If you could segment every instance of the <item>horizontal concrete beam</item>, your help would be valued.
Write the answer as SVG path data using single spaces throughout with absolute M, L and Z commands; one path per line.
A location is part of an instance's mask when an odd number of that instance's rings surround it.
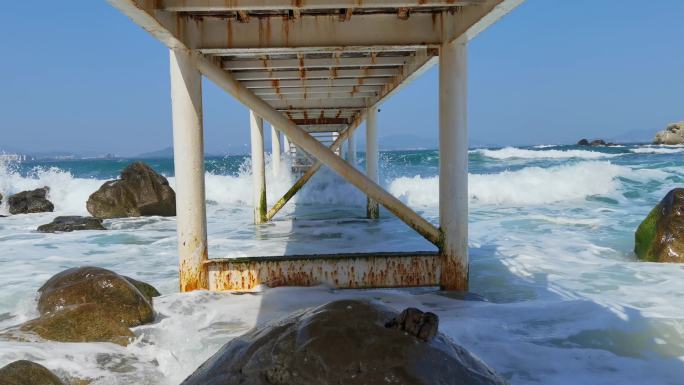
M 310 94 L 303 93 L 299 94 L 279 94 L 263 95 L 260 97 L 264 100 L 280 100 L 289 101 L 298 100 L 323 99 L 363 99 L 377 96 L 378 92 L 355 92 L 351 93 L 330 93 L 324 94 L 320 93 Z
M 312 286 L 324 284 L 337 288 L 417 287 L 424 286 L 439 286 L 441 271 L 441 263 L 439 255 L 433 252 L 419 252 L 407 253 L 398 252 L 392 253 L 341 254 L 333 255 L 271 256 L 267 257 L 211 259 L 206 262 L 208 272 L 209 290 L 220 291 L 248 291 L 256 289 L 258 285 L 274 286 Z
M 315 99 L 295 100 L 274 100 L 266 102 L 273 108 L 279 110 L 290 110 L 313 109 L 349 108 L 363 109 L 367 106 L 366 99 L 361 98 L 359 99 L 325 99 L 313 98 Z
M 242 84 L 249 89 L 279 89 L 295 87 L 299 88 L 306 87 L 341 87 L 368 86 L 384 86 L 391 80 L 388 78 L 346 78 L 344 79 L 320 79 L 298 80 L 266 80 L 242 81 Z
M 404 65 L 407 59 L 406 56 L 384 57 L 336 58 L 298 59 L 267 59 L 245 60 L 230 60 L 223 63 L 224 68 L 230 70 L 275 70 L 290 69 L 313 68 L 334 68 L 357 67 L 396 66 Z
M 430 7 L 445 7 L 462 6 L 478 2 L 475 0 L 350 0 L 301 0 L 297 1 L 289 0 L 233 0 L 229 1 L 223 0 L 160 0 L 159 8 L 169 11 L 180 12 L 228 12 L 241 10 L 246 11 L 269 10 L 288 10 L 292 9 L 305 10 L 313 9 L 320 10 L 327 9 L 338 10 L 344 8 L 362 9 L 367 8 L 392 8 L 409 7 L 413 8 Z
M 247 80 L 286 80 L 309 79 L 329 79 L 352 78 L 389 77 L 395 77 L 401 73 L 400 69 L 392 68 L 384 68 L 380 69 L 370 68 L 368 69 L 349 69 L 313 70 L 291 71 L 242 71 L 234 73 L 234 77 L 238 80 L 242 81 Z
M 337 55 L 345 53 L 364 53 L 368 54 L 384 52 L 411 52 L 424 47 L 424 44 L 408 45 L 378 45 L 368 46 L 353 46 L 349 45 L 343 46 L 312 46 L 290 47 L 273 47 L 261 48 L 257 47 L 241 48 L 215 48 L 199 49 L 200 53 L 215 56 L 231 56 L 249 58 L 268 56 L 272 58 L 281 55 L 285 55 L 300 54 L 304 55 L 315 54 L 335 54 Z
M 343 86 L 339 87 L 302 87 L 280 88 L 276 89 L 272 88 L 257 89 L 253 90 L 255 94 L 260 96 L 271 95 L 309 94 L 339 94 L 368 93 L 376 93 L 381 91 L 382 86 Z M 320 97 L 325 97 L 324 95 L 320 95 Z

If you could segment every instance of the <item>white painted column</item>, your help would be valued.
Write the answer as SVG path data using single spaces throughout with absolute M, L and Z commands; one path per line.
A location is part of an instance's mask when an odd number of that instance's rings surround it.
M 356 167 L 356 142 L 355 138 L 354 133 L 352 133 L 348 136 L 347 140 L 348 144 L 348 161 L 352 166 Z
M 266 194 L 265 171 L 264 148 L 263 119 L 250 110 L 251 151 L 251 160 L 253 180 L 254 217 L 254 224 L 266 223 L 266 215 L 267 209 Z
M 374 106 L 366 110 L 366 173 L 369 179 L 379 184 L 378 162 L 379 158 L 379 154 L 377 134 L 377 116 L 378 108 Z M 375 219 L 379 218 L 379 207 L 378 203 L 369 197 L 367 199 L 367 218 L 371 219 Z
M 208 289 L 207 275 L 204 263 L 208 258 L 205 195 L 205 183 L 202 98 L 201 75 L 194 61 L 186 52 L 170 50 L 170 65 L 174 158 L 178 248 L 179 257 L 180 291 L 184 292 L 199 289 Z
M 289 139 L 284 133 L 283 136 L 283 144 L 284 152 L 285 156 L 289 156 L 291 153 L 291 147 Z
M 464 291 L 468 289 L 468 140 L 467 113 L 467 40 L 463 38 L 452 43 L 444 44 L 440 47 L 439 66 L 439 144 L 440 148 L 439 169 L 439 198 L 440 228 L 442 235 L 441 244 L 442 266 L 440 284 L 443 290 L 460 290 Z
M 281 154 L 281 147 L 280 132 L 276 130 L 272 124 L 271 127 L 271 146 L 272 150 L 271 153 L 273 174 L 275 175 L 279 174 L 280 170 Z

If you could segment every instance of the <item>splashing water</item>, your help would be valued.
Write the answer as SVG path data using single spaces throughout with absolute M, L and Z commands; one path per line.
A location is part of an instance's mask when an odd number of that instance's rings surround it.
M 19 358 L 40 362 L 61 375 L 95 379 L 95 383 L 178 384 L 227 341 L 257 324 L 281 317 L 292 311 L 336 299 L 359 296 L 372 297 L 398 309 L 414 305 L 439 314 L 441 330 L 496 369 L 513 384 L 679 384 L 684 374 L 684 266 L 636 262 L 632 253 L 634 229 L 669 189 L 684 185 L 682 147 L 639 145 L 604 148 L 549 146 L 471 150 L 469 175 L 471 288 L 488 302 L 456 301 L 429 289 L 403 290 L 335 291 L 324 287 L 264 289 L 253 295 L 199 292 L 178 294 L 175 219 L 156 217 L 106 220 L 107 231 L 90 231 L 60 234 L 39 234 L 34 228 L 61 214 L 86 215 L 85 200 L 106 180 L 115 177 L 130 160 L 87 160 L 10 163 L 0 164 L 0 194 L 8 194 L 49 185 L 56 212 L 0 218 L 0 280 L 0 329 L 9 328 L 36 316 L 35 291 L 50 277 L 68 267 L 96 264 L 156 285 L 164 295 L 155 300 L 156 322 L 135 328 L 136 340 L 127 347 L 101 343 L 18 342 L 0 338 L 0 366 Z M 206 186 L 210 251 L 211 257 L 352 252 L 434 250 L 432 246 L 385 210 L 379 221 L 365 221 L 365 196 L 325 167 L 269 225 L 252 225 L 252 186 L 248 157 L 207 158 Z M 434 151 L 383 152 L 381 162 L 382 185 L 435 224 L 438 219 L 438 154 Z M 295 178 L 286 171 L 276 176 L 269 171 L 267 175 L 268 201 L 272 203 L 287 190 Z M 174 182 L 172 160 L 149 160 L 149 164 Z M 4 202 L 0 213 L 8 212 Z

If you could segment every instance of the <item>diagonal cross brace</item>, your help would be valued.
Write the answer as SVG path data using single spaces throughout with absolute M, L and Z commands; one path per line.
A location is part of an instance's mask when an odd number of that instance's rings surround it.
M 349 182 L 354 185 L 371 198 L 378 202 L 429 241 L 439 247 L 441 242 L 441 233 L 437 228 L 365 175 L 341 158 L 327 147 L 311 136 L 304 130 L 292 122 L 284 115 L 276 110 L 245 87 L 230 74 L 222 69 L 216 62 L 197 52 L 192 52 L 199 70 L 208 78 L 242 103 L 286 134 L 288 138 L 304 150 L 318 159 Z
M 318 171 L 319 171 L 323 164 L 320 160 L 317 160 L 293 185 L 274 205 L 266 214 L 266 220 L 270 221 L 282 208 L 311 178 Z M 351 133 L 358 127 L 364 116 L 360 116 L 345 130 L 337 138 L 329 147 L 331 151 L 337 150 L 343 143 L 349 135 Z

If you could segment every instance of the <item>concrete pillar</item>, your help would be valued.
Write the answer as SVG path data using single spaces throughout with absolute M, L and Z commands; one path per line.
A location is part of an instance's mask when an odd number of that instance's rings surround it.
M 379 153 L 377 135 L 377 114 L 378 110 L 375 106 L 368 109 L 366 115 L 366 173 L 369 179 L 379 184 L 378 162 L 379 158 Z M 367 200 L 367 218 L 371 219 L 375 219 L 379 218 L 379 207 L 378 203 L 369 197 Z
M 280 132 L 276 130 L 272 124 L 271 127 L 271 146 L 272 150 L 271 153 L 273 174 L 275 175 L 279 174 L 280 170 L 281 154 L 281 147 Z
M 251 158 L 253 181 L 254 215 L 254 223 L 257 224 L 265 223 L 267 221 L 266 217 L 267 209 L 266 194 L 265 171 L 264 148 L 263 119 L 250 110 L 251 149 Z
M 283 136 L 283 144 L 284 152 L 285 156 L 289 156 L 291 153 L 291 147 L 289 139 L 284 133 Z
M 348 137 L 347 139 L 348 143 L 348 156 L 347 160 L 352 166 L 356 167 L 356 144 L 355 137 L 353 133 L 351 133 Z
M 468 152 L 467 103 L 467 41 L 460 39 L 452 43 L 443 44 L 440 49 L 439 64 L 439 142 L 440 149 L 439 168 L 439 202 L 442 266 L 440 284 L 443 290 L 459 290 L 464 291 L 468 289 Z
M 205 195 L 205 181 L 201 75 L 194 61 L 186 52 L 170 50 L 170 65 L 174 158 L 178 248 L 180 277 L 180 291 L 184 292 L 199 289 L 208 289 L 207 273 L 204 263 L 208 258 Z

